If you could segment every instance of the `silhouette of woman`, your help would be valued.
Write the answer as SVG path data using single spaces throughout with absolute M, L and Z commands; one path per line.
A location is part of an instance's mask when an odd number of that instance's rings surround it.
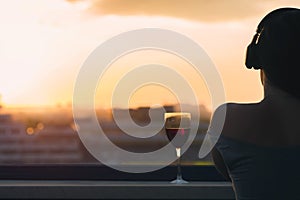
M 259 24 L 255 35 L 252 41 L 247 48 L 246 63 L 247 68 L 260 70 L 261 81 L 264 89 L 264 97 L 260 102 L 247 104 L 229 103 L 223 105 L 218 108 L 213 115 L 208 133 L 215 133 L 214 125 L 219 123 L 218 119 L 222 109 L 226 106 L 226 116 L 222 131 L 217 143 L 212 151 L 213 159 L 216 167 L 223 176 L 232 182 L 237 199 L 300 199 L 300 83 L 298 70 L 300 67 L 300 10 L 295 8 L 281 8 L 273 11 L 266 15 Z

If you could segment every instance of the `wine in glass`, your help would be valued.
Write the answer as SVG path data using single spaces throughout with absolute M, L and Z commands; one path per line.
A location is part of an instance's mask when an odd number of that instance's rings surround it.
M 190 130 L 191 119 L 191 115 L 190 113 L 178 112 L 172 112 L 168 113 L 165 113 L 164 117 L 165 121 L 165 130 L 167 137 L 171 143 L 176 149 L 177 161 L 177 178 L 173 181 L 170 183 L 187 183 L 187 181 L 183 180 L 181 172 L 180 160 L 181 152 L 181 147 L 184 145 L 188 138 Z

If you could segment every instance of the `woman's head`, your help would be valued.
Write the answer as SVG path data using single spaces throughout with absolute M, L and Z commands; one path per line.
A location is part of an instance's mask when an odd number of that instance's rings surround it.
M 300 9 L 290 8 L 283 8 L 272 11 L 264 17 L 258 26 L 257 33 L 247 50 L 246 65 L 248 68 L 263 69 L 264 72 L 271 84 L 287 92 L 300 98 L 300 73 L 298 76 L 298 68 L 300 68 Z

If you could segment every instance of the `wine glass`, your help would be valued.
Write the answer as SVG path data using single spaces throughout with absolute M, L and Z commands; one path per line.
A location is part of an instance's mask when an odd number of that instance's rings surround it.
M 181 154 L 181 147 L 184 145 L 188 138 L 190 130 L 191 119 L 191 115 L 190 113 L 178 112 L 170 112 L 164 114 L 165 124 L 165 130 L 167 137 L 171 143 L 176 149 L 177 161 L 177 178 L 173 181 L 170 182 L 179 184 L 184 183 L 188 183 L 187 181 L 183 180 L 181 172 L 180 158 Z

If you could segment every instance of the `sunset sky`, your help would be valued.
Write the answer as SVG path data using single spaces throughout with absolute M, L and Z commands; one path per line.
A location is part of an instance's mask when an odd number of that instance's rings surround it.
M 0 0 L 0 23 L 1 27 L 0 38 L 0 95 L 3 103 L 8 106 L 69 104 L 72 100 L 73 86 L 81 66 L 87 57 L 96 47 L 109 38 L 126 31 L 143 28 L 160 28 L 172 30 L 187 36 L 195 41 L 204 48 L 217 67 L 223 80 L 227 101 L 244 102 L 259 101 L 262 97 L 262 88 L 260 84 L 258 71 L 248 70 L 244 67 L 245 49 L 252 37 L 261 18 L 273 9 L 287 6 L 300 7 L 300 0 L 230 0 L 226 1 L 220 0 L 124 0 L 25 0 Z M 117 81 L 121 74 L 116 73 L 129 68 L 134 65 L 151 62 L 159 62 L 179 68 L 187 64 L 175 56 L 156 52 L 139 52 L 123 58 L 116 62 L 111 72 L 111 77 L 102 85 L 108 85 L 101 96 L 105 96 L 111 92 L 112 81 Z M 135 106 L 173 102 L 174 98 L 173 94 L 164 95 L 169 92 L 155 86 L 149 86 L 136 92 L 129 103 Z M 210 99 L 204 83 L 197 81 L 197 77 L 190 77 L 192 84 L 199 85 L 196 92 L 203 103 L 209 105 Z M 107 98 L 103 106 L 108 107 Z M 183 70 L 182 74 L 191 72 Z M 146 55 L 151 55 L 152 60 Z

